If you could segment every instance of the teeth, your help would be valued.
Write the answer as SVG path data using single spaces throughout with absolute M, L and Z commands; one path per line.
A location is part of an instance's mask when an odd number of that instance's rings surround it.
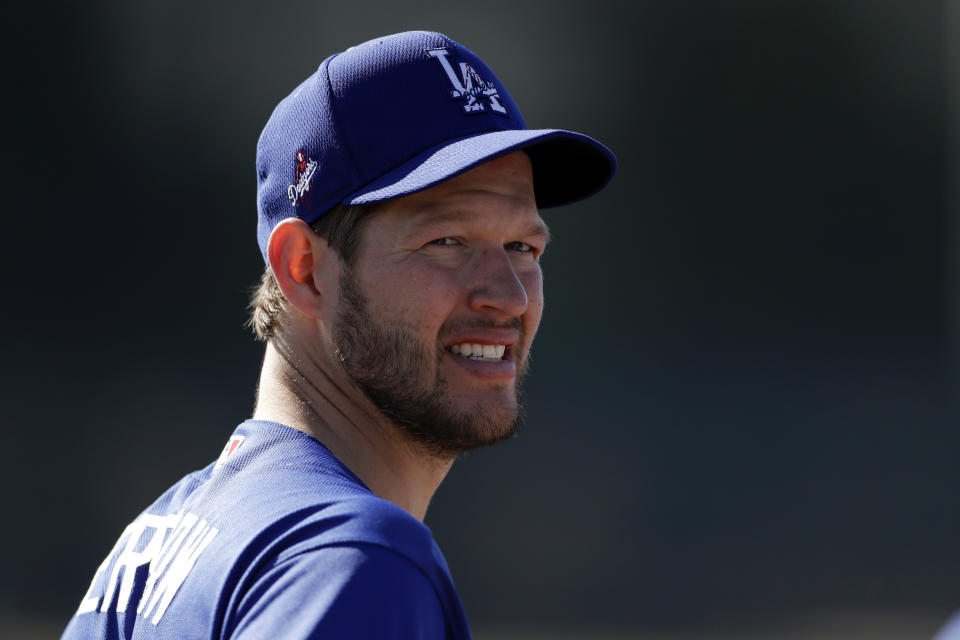
M 501 360 L 505 352 L 506 345 L 482 345 L 475 343 L 462 343 L 449 346 L 449 352 L 473 359 L 491 360 L 492 361 Z

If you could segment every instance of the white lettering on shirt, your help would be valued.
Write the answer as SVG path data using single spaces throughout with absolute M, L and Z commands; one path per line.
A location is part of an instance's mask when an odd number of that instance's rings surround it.
M 137 606 L 137 612 L 147 617 L 153 612 L 152 622 L 155 626 L 160 620 L 201 554 L 217 534 L 219 530 L 193 513 L 177 513 L 164 516 L 145 513 L 127 526 L 108 555 L 97 569 L 89 587 L 77 610 L 78 614 L 93 612 L 127 611 L 137 578 L 138 568 L 147 566 L 145 585 Z M 101 582 L 100 578 L 111 568 L 106 580 Z M 140 580 L 144 581 L 144 572 L 140 571 Z

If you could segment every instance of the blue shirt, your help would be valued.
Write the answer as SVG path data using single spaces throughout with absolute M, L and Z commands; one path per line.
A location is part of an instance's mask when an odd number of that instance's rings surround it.
M 960 640 L 960 612 L 958 612 L 946 623 L 944 627 L 939 630 L 933 640 Z
M 265 638 L 368 638 L 469 639 L 466 618 L 444 559 L 428 528 L 399 507 L 376 496 L 317 440 L 297 430 L 275 423 L 249 420 L 238 426 L 217 462 L 182 479 L 128 525 L 94 576 L 91 584 L 62 639 L 94 639 L 199 638 L 242 640 Z

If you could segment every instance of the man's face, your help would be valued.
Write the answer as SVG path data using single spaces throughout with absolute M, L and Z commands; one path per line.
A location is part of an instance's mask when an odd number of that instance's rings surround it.
M 344 268 L 340 282 L 339 308 L 333 334 L 347 373 L 381 410 L 417 442 L 442 455 L 453 455 L 511 437 L 522 422 L 520 383 L 543 307 L 542 276 L 538 259 L 548 240 L 547 230 L 536 209 L 530 163 L 525 153 L 517 152 L 489 162 L 433 188 L 383 204 L 366 223 L 354 267 Z

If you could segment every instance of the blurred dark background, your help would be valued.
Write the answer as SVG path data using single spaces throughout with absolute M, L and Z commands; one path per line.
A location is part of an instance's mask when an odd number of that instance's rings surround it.
M 509 88 L 531 127 L 564 127 L 592 134 L 616 150 L 621 173 L 598 198 L 545 214 L 556 238 L 544 259 L 548 307 L 535 350 L 527 431 L 514 443 L 469 455 L 455 466 L 427 514 L 480 638 L 483 630 L 637 634 L 802 627 L 814 619 L 897 620 L 904 632 L 927 638 L 960 602 L 960 206 L 958 2 L 890 1 L 386 2 L 113 2 L 8 6 L 4 242 L 9 287 L 4 309 L 4 524 L 0 529 L 0 622 L 58 633 L 83 595 L 92 573 L 126 523 L 170 483 L 214 458 L 234 426 L 250 413 L 262 349 L 243 328 L 248 290 L 263 269 L 255 240 L 254 144 L 273 106 L 330 54 L 375 36 L 413 28 L 440 30 L 479 53 Z

